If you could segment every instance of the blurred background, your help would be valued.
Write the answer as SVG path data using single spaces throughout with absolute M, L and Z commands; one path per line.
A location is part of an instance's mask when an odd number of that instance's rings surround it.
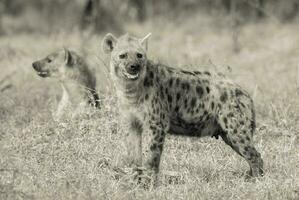
M 28 32 L 50 33 L 57 31 L 66 30 L 71 31 L 75 29 L 86 29 L 91 28 L 96 32 L 100 32 L 116 30 L 119 31 L 123 29 L 123 23 L 130 21 L 135 21 L 141 23 L 148 20 L 154 20 L 158 17 L 163 17 L 173 20 L 191 16 L 200 13 L 212 17 L 233 16 L 235 22 L 231 25 L 241 25 L 245 23 L 255 22 L 266 19 L 286 23 L 290 23 L 298 18 L 299 0 L 284 0 L 286 1 L 273 0 L 179 0 L 85 0 L 0 0 L 0 7 L 1 18 L 0 25 L 0 34 L 6 34 Z

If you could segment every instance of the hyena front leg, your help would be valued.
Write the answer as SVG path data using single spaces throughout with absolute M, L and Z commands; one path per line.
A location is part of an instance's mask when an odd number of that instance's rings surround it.
M 149 128 L 151 137 L 152 137 L 149 144 L 149 154 L 146 161 L 144 165 L 145 167 L 146 168 L 141 170 L 141 177 L 145 176 L 147 178 L 143 180 L 142 178 L 138 181 L 145 183 L 146 186 L 155 187 L 159 186 L 158 185 L 158 177 L 159 167 L 161 159 L 165 137 L 166 131 L 166 124 L 160 123 L 151 123 Z
M 63 115 L 66 111 L 66 109 L 70 102 L 69 101 L 69 95 L 67 90 L 64 85 L 65 84 L 61 84 L 61 85 L 63 92 L 60 102 L 59 102 L 57 110 L 53 115 L 55 121 L 60 121 Z
M 152 170 L 156 173 L 160 172 L 159 171 L 159 167 L 165 138 L 166 130 L 166 124 L 160 123 L 151 123 L 149 129 L 150 127 L 150 133 L 152 137 L 149 146 L 149 155 L 145 164 L 145 167 L 150 170 Z
M 134 167 L 140 167 L 142 164 L 142 133 L 143 129 L 142 124 L 139 119 L 136 118 L 131 116 L 127 122 L 126 125 L 128 130 L 128 134 L 126 138 L 127 156 L 127 158 L 126 163 Z

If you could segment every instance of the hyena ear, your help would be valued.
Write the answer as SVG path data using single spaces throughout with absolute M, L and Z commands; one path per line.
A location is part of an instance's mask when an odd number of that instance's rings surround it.
M 71 53 L 70 50 L 69 50 L 66 48 L 64 48 L 65 56 L 65 64 L 68 66 L 72 66 L 73 62 L 73 58 Z
M 145 37 L 139 40 L 140 42 L 140 43 L 147 52 L 148 49 L 148 40 L 151 36 L 151 33 L 148 33 Z
M 102 48 L 105 54 L 106 52 L 107 54 L 112 52 L 115 47 L 115 46 L 117 42 L 117 38 L 110 33 L 108 33 L 108 35 L 107 33 L 102 41 Z

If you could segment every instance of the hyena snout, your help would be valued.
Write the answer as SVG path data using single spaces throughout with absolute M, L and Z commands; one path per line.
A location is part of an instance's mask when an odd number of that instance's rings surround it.
M 33 63 L 32 66 L 37 73 L 40 77 L 49 77 L 50 75 L 49 70 L 44 69 L 43 65 L 39 62 L 37 61 Z
M 32 62 L 32 66 L 36 71 L 40 71 L 41 69 L 41 68 L 38 62 L 34 62 L 33 64 Z
M 134 64 L 132 65 L 127 65 L 126 67 L 126 71 L 131 74 L 135 74 L 139 73 L 140 69 L 141 71 L 141 66 L 138 64 Z

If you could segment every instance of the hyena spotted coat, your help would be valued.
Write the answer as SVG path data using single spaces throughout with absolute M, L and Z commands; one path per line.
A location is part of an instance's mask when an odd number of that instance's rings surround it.
M 112 54 L 110 63 L 111 71 L 111 75 L 115 85 L 122 115 L 124 121 L 129 128 L 129 145 L 131 160 L 132 164 L 139 166 L 143 165 L 147 169 L 157 173 L 159 169 L 160 160 L 166 133 L 177 135 L 196 137 L 210 136 L 218 138 L 219 136 L 236 152 L 244 158 L 249 163 L 251 176 L 256 177 L 262 175 L 263 171 L 263 162 L 260 155 L 257 151 L 253 144 L 253 135 L 255 131 L 255 114 L 253 102 L 248 93 L 241 88 L 241 87 L 220 75 L 206 71 L 190 71 L 182 70 L 159 64 L 147 59 L 146 49 L 147 37 L 140 39 L 131 36 L 127 34 L 118 38 L 115 37 L 111 34 L 107 34 L 103 40 L 102 45 L 104 52 Z M 143 163 L 141 139 L 142 133 L 145 129 L 150 131 L 151 137 L 151 141 L 149 145 L 150 157 Z

